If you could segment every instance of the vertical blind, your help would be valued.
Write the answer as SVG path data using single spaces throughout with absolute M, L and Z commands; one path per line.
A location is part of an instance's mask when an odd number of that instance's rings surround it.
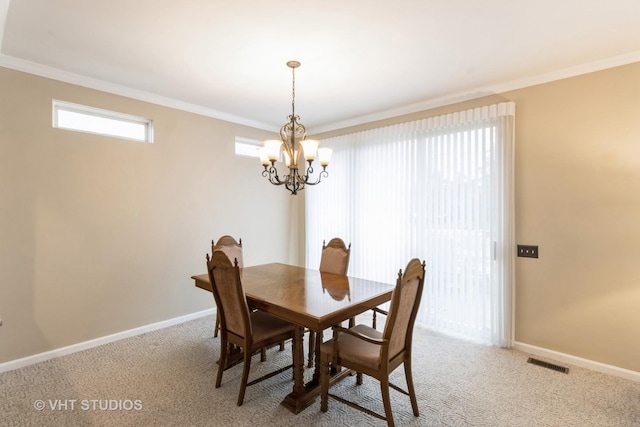
M 308 268 L 318 268 L 322 242 L 338 236 L 352 244 L 349 275 L 395 284 L 398 270 L 414 257 L 426 260 L 426 280 L 417 323 L 428 328 L 481 342 L 507 347 L 511 345 L 511 323 L 514 243 L 513 230 L 513 145 L 515 103 L 507 102 L 446 115 L 326 139 L 322 143 L 335 148 L 329 177 L 320 185 L 306 191 L 306 256 Z

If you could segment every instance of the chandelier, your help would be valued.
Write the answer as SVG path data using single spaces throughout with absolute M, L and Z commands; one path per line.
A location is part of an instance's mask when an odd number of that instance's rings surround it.
M 320 183 L 321 179 L 328 176 L 326 169 L 329 163 L 332 152 L 330 148 L 323 147 L 318 148 L 319 141 L 306 139 L 306 128 L 300 121 L 300 117 L 295 114 L 295 69 L 301 65 L 299 61 L 289 61 L 286 65 L 292 69 L 292 114 L 288 116 L 288 122 L 283 125 L 280 130 L 280 140 L 266 140 L 260 151 L 261 164 L 265 167 L 262 175 L 273 185 L 282 185 L 294 195 L 304 189 L 306 185 L 315 185 Z M 279 176 L 275 163 L 281 158 L 281 151 L 288 169 L 288 175 Z M 314 171 L 312 164 L 317 156 L 322 169 L 315 181 L 311 176 Z M 300 165 L 305 173 L 300 175 Z M 304 162 L 301 162 L 301 154 L 304 154 Z M 300 146 L 303 148 L 301 153 Z

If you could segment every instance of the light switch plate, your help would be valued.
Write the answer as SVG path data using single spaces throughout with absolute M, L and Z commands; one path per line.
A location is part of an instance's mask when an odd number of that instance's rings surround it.
M 517 245 L 517 256 L 519 257 L 523 257 L 538 258 L 538 246 L 536 245 Z

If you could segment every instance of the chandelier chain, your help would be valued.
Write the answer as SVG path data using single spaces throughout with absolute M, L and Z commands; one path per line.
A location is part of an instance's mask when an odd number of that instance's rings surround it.
M 295 67 L 292 67 L 292 115 L 295 116 Z

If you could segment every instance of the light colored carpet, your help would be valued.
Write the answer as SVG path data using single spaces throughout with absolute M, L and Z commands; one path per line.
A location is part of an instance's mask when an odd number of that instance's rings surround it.
M 0 425 L 5 426 L 294 426 L 381 426 L 385 423 L 330 399 L 328 413 L 319 412 L 319 400 L 300 414 L 294 416 L 279 403 L 291 389 L 291 370 L 248 388 L 243 407 L 235 406 L 242 367 L 237 366 L 225 372 L 220 389 L 214 387 L 220 341 L 213 338 L 214 316 L 204 318 L 12 371 L 0 374 Z M 414 333 L 414 379 L 417 390 L 420 417 L 413 417 L 408 397 L 391 390 L 395 424 L 403 426 L 640 426 L 640 383 L 574 367 L 564 374 L 526 363 L 528 355 L 522 352 L 478 345 L 417 328 Z M 363 386 L 355 386 L 355 377 L 351 377 L 332 388 L 332 392 L 354 399 L 379 412 L 383 412 L 378 382 L 366 376 Z M 291 356 L 289 343 L 284 353 L 272 348 L 264 364 L 254 355 L 250 380 L 278 365 L 286 365 Z M 404 387 L 404 372 L 400 367 L 392 376 L 393 381 Z M 42 402 L 44 409 L 35 408 Z

